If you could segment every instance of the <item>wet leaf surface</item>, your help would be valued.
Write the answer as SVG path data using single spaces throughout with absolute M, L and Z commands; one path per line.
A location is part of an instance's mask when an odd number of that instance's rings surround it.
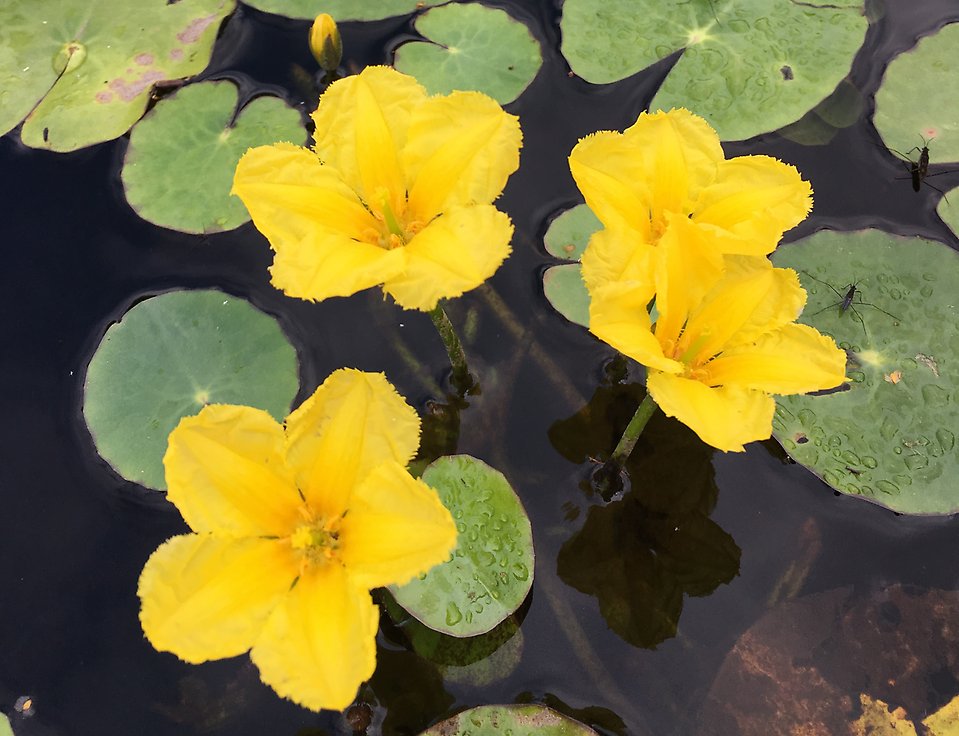
M 245 4 L 264 12 L 312 21 L 319 13 L 327 13 L 337 21 L 363 20 L 367 21 L 376 20 L 412 13 L 421 8 L 437 5 L 449 0 L 244 0 Z
M 500 734 L 514 736 L 586 736 L 596 733 L 588 727 L 541 705 L 491 705 L 477 707 L 463 712 L 422 732 L 421 736 L 496 736 Z

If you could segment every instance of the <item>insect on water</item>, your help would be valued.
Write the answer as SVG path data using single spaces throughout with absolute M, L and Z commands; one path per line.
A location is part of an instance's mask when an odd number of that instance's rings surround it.
M 874 304 L 862 300 L 862 292 L 859 286 L 859 281 L 845 285 L 845 293 L 841 292 L 832 285 L 814 276 L 806 271 L 802 271 L 806 276 L 828 287 L 839 297 L 839 301 L 825 306 L 808 316 L 814 316 L 830 308 L 838 307 L 840 316 L 850 310 L 859 322 L 868 340 L 868 335 L 863 319 L 856 306 L 867 306 L 876 309 L 894 320 L 898 324 L 901 320 L 894 315 Z

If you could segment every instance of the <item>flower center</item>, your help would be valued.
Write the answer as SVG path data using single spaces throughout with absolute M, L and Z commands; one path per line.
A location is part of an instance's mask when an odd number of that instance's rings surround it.
M 367 233 L 364 239 L 387 250 L 405 246 L 423 227 L 423 223 L 416 221 L 405 222 L 405 202 L 401 202 L 401 207 L 395 210 L 391 203 L 390 193 L 385 189 L 377 192 L 373 199 L 371 210 L 373 215 L 380 224 L 379 229 Z
M 292 548 L 300 553 L 301 561 L 301 568 L 317 564 L 325 564 L 338 559 L 340 526 L 342 517 L 336 517 L 331 519 L 321 518 L 317 520 L 312 520 L 297 527 L 289 538 Z

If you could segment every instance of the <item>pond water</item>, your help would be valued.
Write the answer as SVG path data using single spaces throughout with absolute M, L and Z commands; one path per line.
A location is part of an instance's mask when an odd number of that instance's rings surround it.
M 520 613 L 520 630 L 488 668 L 436 666 L 411 650 L 402 633 L 386 621 L 379 636 L 379 670 L 360 696 L 374 706 L 371 733 L 408 734 L 473 705 L 529 701 L 549 704 L 608 734 L 739 733 L 721 704 L 751 686 L 748 677 L 713 683 L 738 639 L 779 602 L 801 597 L 813 603 L 782 623 L 784 654 L 795 660 L 806 639 L 795 640 L 802 620 L 838 621 L 858 607 L 875 607 L 906 658 L 919 651 L 945 660 L 912 662 L 924 716 L 959 693 L 958 647 L 946 636 L 948 616 L 933 633 L 916 624 L 897 599 L 901 590 L 933 609 L 933 590 L 955 590 L 959 581 L 959 519 L 906 517 L 833 491 L 803 467 L 790 463 L 773 441 L 754 443 L 742 454 L 713 452 L 671 419 L 654 417 L 637 451 L 635 487 L 610 505 L 589 491 L 590 456 L 605 452 L 638 403 L 643 372 L 632 364 L 625 384 L 610 384 L 612 350 L 553 311 L 542 294 L 541 273 L 553 261 L 541 244 L 552 215 L 580 200 L 565 159 L 578 138 L 598 129 L 624 129 L 647 106 L 671 61 L 615 84 L 597 88 L 571 76 L 559 50 L 558 8 L 546 0 L 491 1 L 526 22 L 542 44 L 544 65 L 528 91 L 507 109 L 521 117 L 525 138 L 521 165 L 499 202 L 516 224 L 512 256 L 487 285 L 450 305 L 452 320 L 473 326 L 467 348 L 483 389 L 460 409 L 458 432 L 444 447 L 485 459 L 508 476 L 531 516 L 537 557 L 533 592 Z M 311 713 L 280 699 L 262 683 L 247 656 L 193 667 L 152 649 L 139 628 L 136 583 L 144 562 L 162 541 L 187 529 L 165 498 L 122 480 L 97 456 L 80 411 L 84 370 L 106 327 L 144 296 L 179 287 L 215 287 L 245 298 L 278 319 L 301 357 L 301 400 L 334 369 L 344 366 L 383 372 L 420 412 L 442 413 L 421 374 L 443 383 L 448 361 L 426 315 L 401 311 L 374 290 L 314 305 L 286 298 L 268 283 L 269 247 L 252 225 L 204 238 L 160 229 L 140 219 L 126 204 L 118 176 L 126 139 L 63 155 L 26 149 L 15 132 L 0 139 L 0 196 L 6 257 L 2 292 L 5 447 L 0 473 L 0 705 L 19 734 L 317 734 L 350 733 L 341 714 Z M 940 194 L 927 186 L 914 193 L 900 166 L 878 145 L 869 106 L 887 62 L 918 38 L 959 17 L 953 0 L 892 1 L 856 58 L 850 80 L 868 100 L 860 120 L 823 146 L 803 146 L 773 134 L 725 146 L 727 155 L 766 153 L 796 165 L 815 190 L 815 211 L 787 240 L 824 228 L 874 227 L 958 244 L 934 212 Z M 291 65 L 314 68 L 304 41 L 308 25 L 241 8 L 226 27 L 204 78 L 232 78 L 247 92 L 277 90 L 308 111 L 316 102 L 299 97 Z M 896 679 L 876 660 L 889 641 L 840 625 L 818 637 L 808 655 L 848 652 L 861 673 L 828 690 L 837 709 L 855 713 L 858 694 L 873 676 Z M 413 33 L 408 17 L 342 27 L 348 65 L 388 63 L 392 49 Z M 607 408 L 580 424 L 569 422 L 603 383 Z M 423 361 L 422 372 L 402 359 L 397 339 Z M 29 718 L 15 712 L 14 704 L 24 694 L 34 699 Z M 543 354 L 554 364 L 566 391 L 544 371 Z M 937 177 L 942 190 L 959 184 L 959 173 Z M 756 718 L 773 718 L 757 699 Z

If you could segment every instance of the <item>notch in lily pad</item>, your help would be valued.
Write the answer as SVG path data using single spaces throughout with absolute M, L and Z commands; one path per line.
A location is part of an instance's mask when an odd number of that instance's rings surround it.
M 397 70 L 413 76 L 433 94 L 447 94 L 455 90 L 476 90 L 488 95 L 504 105 L 515 100 L 533 80 L 543 62 L 539 45 L 526 26 L 502 10 L 486 7 L 477 3 L 445 5 L 425 12 L 416 19 L 415 28 L 428 42 L 412 41 L 402 45 L 396 51 L 394 65 Z
M 565 0 L 561 25 L 563 54 L 575 74 L 592 83 L 603 84 L 620 80 L 682 51 L 648 109 L 692 108 L 708 120 L 724 140 L 742 140 L 792 123 L 827 97 L 848 74 L 855 54 L 863 42 L 868 24 L 861 0 L 843 0 L 828 3 L 772 2 L 765 0 L 663 2 L 659 0 Z
M 219 232 L 235 228 L 250 220 L 249 215 L 240 199 L 230 195 L 235 168 L 240 158 L 249 148 L 283 141 L 301 145 L 306 142 L 307 135 L 299 113 L 275 96 L 258 96 L 237 112 L 238 88 L 230 81 L 208 81 L 185 87 L 169 98 L 163 100 L 132 130 L 121 173 L 125 195 L 132 208 L 147 221 L 166 228 L 196 234 Z
M 108 328 L 88 367 L 84 388 L 83 413 L 99 454 L 124 478 L 153 489 L 166 489 L 162 460 L 169 434 L 182 417 L 197 413 L 206 403 L 242 404 L 266 410 L 280 422 L 285 418 L 299 386 L 297 356 L 276 321 L 244 300 L 216 290 L 173 291 L 139 302 Z
M 773 422 L 774 436 L 796 461 L 806 466 L 839 492 L 863 497 L 905 514 L 950 514 L 959 511 L 957 432 L 959 425 L 959 337 L 952 327 L 959 322 L 959 254 L 942 243 L 866 230 L 850 233 L 823 231 L 779 249 L 771 257 L 776 266 L 796 269 L 809 297 L 800 320 L 833 337 L 848 353 L 846 389 L 822 395 L 779 396 Z M 842 304 L 851 293 L 847 309 Z
M 181 0 L 173 4 L 164 0 L 62 0 L 58 2 L 0 2 L 0 79 L 4 79 L 0 120 L 0 136 L 25 119 L 20 137 L 27 146 L 58 151 L 71 151 L 122 136 L 143 114 L 155 84 L 194 76 L 207 66 L 221 21 L 235 9 L 235 0 Z
M 584 724 L 567 717 L 545 706 L 534 704 L 530 705 L 490 705 L 476 707 L 462 712 L 423 731 L 420 736 L 471 736 L 503 734 L 503 736 L 596 736 L 596 732 Z
M 601 229 L 603 225 L 586 204 L 579 204 L 559 214 L 550 224 L 544 237 L 544 244 L 548 252 L 557 258 L 576 262 L 548 267 L 543 274 L 544 293 L 551 306 L 571 322 L 588 328 L 590 296 L 582 279 L 582 271 L 579 261 L 593 233 Z
M 435 489 L 457 523 L 458 541 L 450 559 L 402 586 L 391 586 L 390 591 L 399 605 L 429 628 L 456 637 L 471 637 L 486 633 L 499 624 L 522 605 L 532 585 L 534 570 L 534 555 L 530 522 L 520 500 L 503 474 L 468 454 L 438 458 L 424 472 L 421 479 Z

